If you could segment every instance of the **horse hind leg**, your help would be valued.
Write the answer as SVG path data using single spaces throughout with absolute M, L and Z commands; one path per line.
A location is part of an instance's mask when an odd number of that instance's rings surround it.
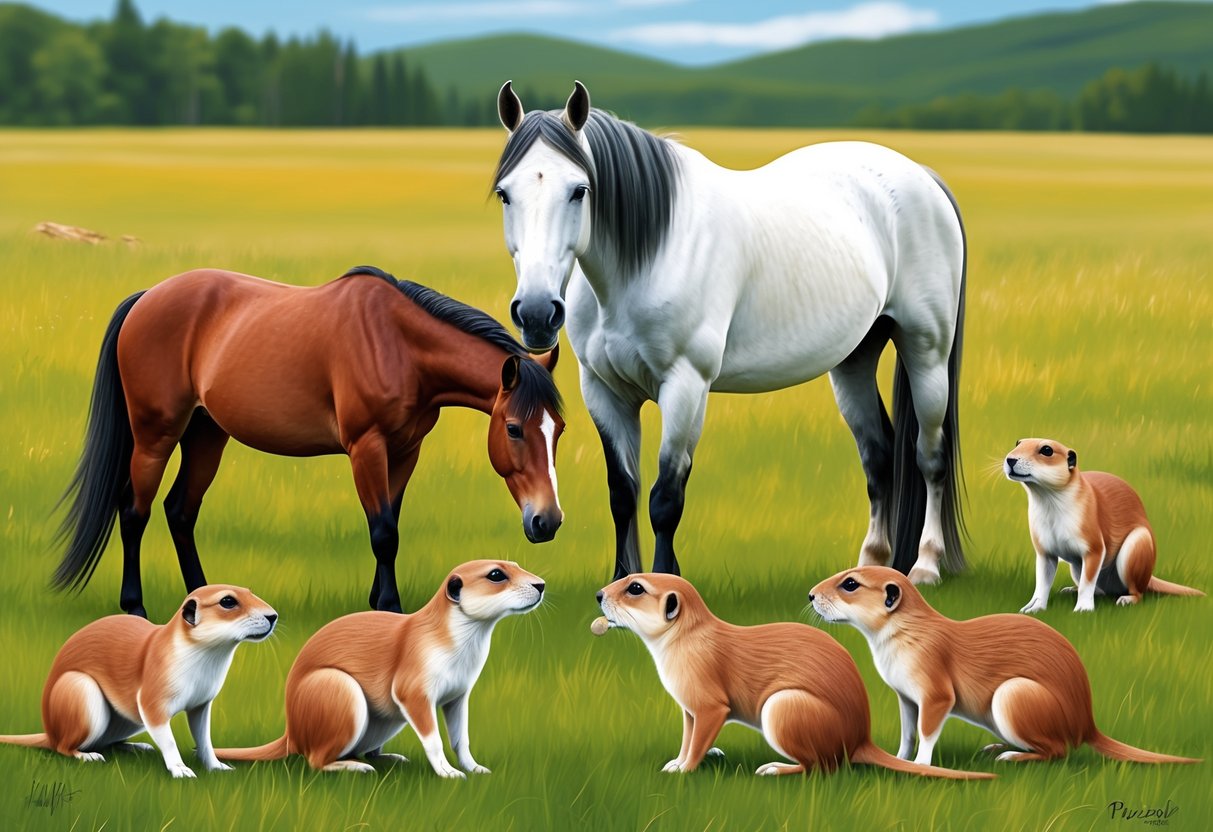
M 205 410 L 198 408 L 194 413 L 180 441 L 181 451 L 180 470 L 164 501 L 166 517 L 177 555 L 183 581 L 188 592 L 206 584 L 195 541 L 194 531 L 203 498 L 215 478 L 229 436 L 213 420 Z
M 892 514 L 889 510 L 888 501 L 893 481 L 893 428 L 877 387 L 876 372 L 881 354 L 888 341 L 891 324 L 888 318 L 881 317 L 850 356 L 830 372 L 830 379 L 839 409 L 855 440 L 865 475 L 870 506 L 870 520 L 868 530 L 860 549 L 858 565 L 891 565 L 892 551 L 890 540 Z

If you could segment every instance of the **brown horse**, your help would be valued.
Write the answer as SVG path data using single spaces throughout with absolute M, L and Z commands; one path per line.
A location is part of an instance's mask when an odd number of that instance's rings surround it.
M 550 375 L 557 358 L 555 351 L 533 359 L 492 317 L 429 289 L 365 265 L 319 287 L 297 287 L 226 271 L 198 270 L 175 276 L 120 303 L 105 333 L 93 389 L 84 451 L 64 499 L 73 498 L 60 534 L 71 541 L 53 579 L 58 588 L 83 588 L 94 571 L 118 517 L 124 553 L 120 606 L 126 612 L 144 616 L 140 573 L 140 542 L 173 447 L 181 444 L 181 469 L 163 504 L 187 590 L 206 585 L 193 535 L 203 496 L 213 480 L 229 437 L 267 453 L 294 456 L 346 453 L 350 458 L 356 489 L 367 518 L 376 567 L 369 603 L 379 610 L 401 611 L 395 572 L 400 506 L 421 445 L 445 406 L 469 407 L 489 414 L 488 450 L 491 463 L 522 510 L 524 533 L 533 543 L 551 540 L 562 521 L 554 466 L 557 441 L 564 428 L 559 394 Z

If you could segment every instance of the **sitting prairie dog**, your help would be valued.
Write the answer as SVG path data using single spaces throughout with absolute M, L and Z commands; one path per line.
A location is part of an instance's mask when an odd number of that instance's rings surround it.
M 1079 471 L 1076 452 L 1053 440 L 1033 438 L 1020 440 L 1004 461 L 1006 478 L 1023 484 L 1028 496 L 1028 513 L 1030 533 L 1037 556 L 1035 593 L 1020 612 L 1033 613 L 1046 609 L 1059 559 L 1068 562 L 1077 592 L 1075 611 L 1093 611 L 1095 593 L 1118 596 L 1118 605 L 1136 604 L 1144 591 L 1177 595 L 1204 595 L 1201 591 L 1153 577 L 1156 554 L 1155 540 L 1141 499 L 1127 482 L 1107 473 Z
M 853 624 L 868 640 L 878 672 L 898 695 L 901 717 L 899 757 L 910 759 L 917 727 L 918 743 L 916 762 L 928 765 L 946 718 L 956 716 L 984 728 L 1022 751 L 1010 750 L 997 756 L 999 760 L 1029 761 L 1062 757 L 1070 747 L 1086 743 L 1103 755 L 1118 760 L 1154 763 L 1193 763 L 1199 760 L 1144 751 L 1106 737 L 1094 725 L 1089 680 L 1078 654 L 1066 639 L 1042 622 L 1014 614 L 989 615 L 965 621 L 953 621 L 934 610 L 905 576 L 893 569 L 873 566 L 845 570 L 813 587 L 808 599 L 826 621 Z
M 465 563 L 451 572 L 435 596 L 417 613 L 360 612 L 345 616 L 322 627 L 304 646 L 290 670 L 286 684 L 286 730 L 282 737 L 261 747 L 220 749 L 215 753 L 223 759 L 250 761 L 280 759 L 292 753 L 304 754 L 312 768 L 328 771 L 374 772 L 373 766 L 350 758 L 408 760 L 400 755 L 382 753 L 382 745 L 411 723 L 435 772 L 445 778 L 465 778 L 464 772 L 452 767 L 445 756 L 435 710 L 442 707 L 452 747 L 460 766 L 467 772 L 490 773 L 471 756 L 468 729 L 468 699 L 487 659 L 493 628 L 504 617 L 531 611 L 543 601 L 544 581 L 511 562 L 481 560 Z
M 597 594 L 608 626 L 629 629 L 640 637 L 653 656 L 662 683 L 683 711 L 684 738 L 678 756 L 665 765 L 664 772 L 692 772 L 701 762 L 726 722 L 738 722 L 761 732 L 773 749 L 796 763 L 772 762 L 757 768 L 757 775 L 801 774 L 815 767 L 830 772 L 844 762 L 870 764 L 908 773 L 954 779 L 990 779 L 992 774 L 959 771 L 906 762 L 887 753 L 871 742 L 867 693 L 852 658 L 840 644 L 821 631 L 803 624 L 783 623 L 746 627 L 733 625 L 714 617 L 690 582 L 667 574 L 635 574 L 611 583 Z
M 150 746 L 122 742 L 145 729 L 161 752 L 166 766 L 174 778 L 196 776 L 182 760 L 170 726 L 171 717 L 185 710 L 198 754 L 206 770 L 231 770 L 216 758 L 210 740 L 210 708 L 224 681 L 237 646 L 244 641 L 262 641 L 272 633 L 278 614 L 248 589 L 224 585 L 208 585 L 191 592 L 170 622 L 158 626 L 139 616 L 111 615 L 87 625 L 67 640 L 54 659 L 42 698 L 42 716 L 46 733 L 0 737 L 0 742 L 48 749 L 86 761 L 103 761 L 101 751 L 114 746 L 150 751 Z

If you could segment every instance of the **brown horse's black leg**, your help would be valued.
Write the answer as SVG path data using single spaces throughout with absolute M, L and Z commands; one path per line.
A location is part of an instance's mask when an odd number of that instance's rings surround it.
M 140 557 L 141 539 L 150 517 L 138 515 L 133 506 L 133 493 L 128 485 L 122 496 L 122 503 L 119 513 L 120 534 L 123 547 L 123 568 L 120 595 L 120 607 L 124 612 L 146 618 L 147 614 L 143 602 L 141 580 Z
M 181 464 L 179 472 L 164 502 L 168 526 L 173 540 L 186 590 L 191 591 L 206 584 L 195 541 L 194 530 L 203 497 L 216 475 L 228 437 L 216 424 L 203 409 L 199 408 L 194 414 L 180 441 L 181 451 Z
M 369 598 L 369 603 L 372 609 L 380 609 L 379 605 L 380 587 L 380 570 L 377 563 L 375 570 Z M 402 488 L 394 500 L 391 507 L 393 518 L 396 524 L 398 534 L 399 522 L 403 500 L 403 489 Z
M 368 520 L 372 550 L 376 559 L 375 585 L 379 588 L 374 607 L 379 610 L 400 613 L 402 609 L 395 573 L 395 564 L 399 541 L 398 526 L 391 506 L 385 502 L 376 516 L 368 516 Z

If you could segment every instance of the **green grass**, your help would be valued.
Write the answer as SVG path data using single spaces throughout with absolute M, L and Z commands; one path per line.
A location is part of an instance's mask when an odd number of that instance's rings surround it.
M 457 561 L 486 556 L 514 558 L 549 581 L 550 602 L 529 617 L 504 621 L 471 705 L 472 747 L 494 774 L 454 784 L 434 776 L 409 730 L 388 745 L 414 762 L 377 777 L 315 775 L 299 759 L 175 782 L 154 754 L 89 765 L 36 751 L 0 746 L 0 828 L 97 829 L 573 829 L 1129 829 L 1138 823 L 1108 820 L 1107 803 L 1180 806 L 1171 828 L 1203 829 L 1211 808 L 1208 767 L 1151 767 L 1112 763 L 1085 749 L 1058 763 L 997 765 L 977 752 L 990 736 L 959 722 L 949 723 L 937 748 L 943 765 L 999 771 L 995 783 L 942 783 L 858 768 L 829 777 L 757 779 L 752 769 L 776 757 L 756 734 L 730 726 L 720 738 L 729 758 L 685 777 L 658 771 L 677 752 L 681 722 L 641 644 L 625 632 L 592 639 L 593 593 L 607 578 L 612 539 L 600 446 L 577 392 L 575 364 L 568 350 L 557 374 L 571 411 L 558 465 L 567 522 L 553 544 L 527 545 L 515 506 L 487 463 L 481 414 L 448 412 L 426 444 L 405 506 L 399 572 L 407 608 L 419 607 Z M 36 731 L 41 687 L 55 650 L 77 628 L 116 609 L 120 554 L 112 545 L 88 590 L 76 597 L 51 594 L 45 584 L 55 561 L 53 507 L 75 464 L 100 336 L 114 306 L 125 294 L 188 268 L 212 264 L 299 283 L 319 283 L 358 263 L 371 262 L 502 315 L 515 283 L 487 183 L 502 142 L 501 131 L 361 132 L 90 131 L 0 133 L 0 645 L 0 732 Z M 926 592 L 939 610 L 958 618 L 1017 610 L 1032 592 L 1033 570 L 1023 491 L 996 474 L 996 463 L 1020 435 L 1050 435 L 1075 447 L 1086 468 L 1116 471 L 1142 493 L 1160 542 L 1159 575 L 1209 590 L 1209 517 L 1213 515 L 1212 295 L 1213 139 L 872 133 L 944 174 L 965 211 L 972 246 L 962 405 L 963 450 L 969 487 L 970 571 Z M 719 615 L 740 624 L 803 619 L 806 589 L 853 561 L 866 524 L 864 486 L 854 447 L 824 380 L 773 395 L 712 397 L 678 542 L 684 569 Z M 364 606 L 373 564 L 345 459 L 274 459 L 233 445 L 203 511 L 197 535 L 209 578 L 250 586 L 281 612 L 281 633 L 268 643 L 241 647 L 215 708 L 213 735 L 219 745 L 262 742 L 281 734 L 283 680 L 298 647 L 323 623 Z M 1109 735 L 1152 749 L 1207 758 L 1213 753 L 1213 620 L 1208 599 L 1151 598 L 1129 610 L 1103 602 L 1086 617 L 1058 597 L 1042 618 L 1074 642 L 1091 673 L 1097 721 Z M 799 144 L 856 133 L 695 130 L 683 139 L 722 162 L 751 167 Z M 145 587 L 152 619 L 163 621 L 184 594 L 161 513 L 157 510 L 145 541 Z M 829 629 L 853 654 L 869 688 L 876 742 L 896 747 L 897 707 L 856 631 Z M 142 238 L 137 248 L 62 244 L 28 234 L 44 218 Z M 65 782 L 78 794 L 53 814 L 24 804 L 32 782 Z M 644 476 L 652 481 L 659 420 L 648 408 Z M 175 726 L 183 749 L 193 748 L 182 720 Z

